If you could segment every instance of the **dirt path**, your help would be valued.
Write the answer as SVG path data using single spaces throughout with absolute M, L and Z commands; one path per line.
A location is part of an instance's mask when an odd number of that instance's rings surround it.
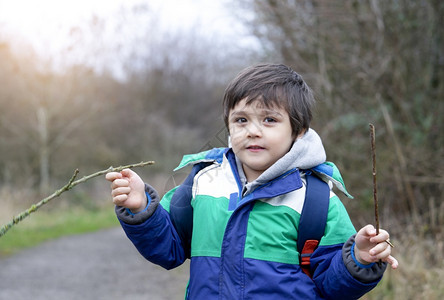
M 137 251 L 124 234 L 121 227 L 89 234 L 67 237 L 46 243 L 34 248 L 26 250 L 16 255 L 0 261 L 0 299 L 29 299 L 36 300 L 65 299 L 149 299 L 158 300 L 183 299 L 188 277 L 188 265 L 182 266 L 178 269 L 167 271 L 146 261 Z

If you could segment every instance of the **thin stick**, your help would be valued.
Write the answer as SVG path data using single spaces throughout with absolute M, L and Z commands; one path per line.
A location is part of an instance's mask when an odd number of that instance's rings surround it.
M 373 188 L 374 210 L 375 220 L 376 226 L 375 224 L 376 230 L 376 235 L 380 234 L 379 233 L 379 226 L 380 228 L 379 221 L 378 204 L 377 191 L 376 170 L 376 154 L 375 147 L 376 149 L 375 142 L 375 129 L 374 125 L 370 123 L 369 125 L 370 129 L 371 148 L 372 160 L 372 166 L 373 184 Z M 379 260 L 377 265 L 381 265 L 382 261 L 383 260 Z
M 154 161 L 148 161 L 129 165 L 116 167 L 109 167 L 108 169 L 99 171 L 95 173 L 82 177 L 81 179 L 75 180 L 79 172 L 78 168 L 74 172 L 68 183 L 58 190 L 49 196 L 43 199 L 36 204 L 34 204 L 29 208 L 16 216 L 8 223 L 2 226 L 0 230 L 0 237 L 6 234 L 8 230 L 36 211 L 42 206 L 46 204 L 53 199 L 61 195 L 62 193 L 71 189 L 75 186 L 81 183 L 85 182 L 90 179 L 96 177 L 103 175 L 109 172 L 119 172 L 125 169 L 130 168 L 141 167 L 154 164 Z
M 372 160 L 372 164 L 373 186 L 373 191 L 374 207 L 374 211 L 376 227 L 376 232 L 378 236 L 379 233 L 379 229 L 380 227 L 379 220 L 378 205 L 377 188 L 376 173 L 377 175 L 376 168 L 376 156 L 375 135 L 375 129 L 374 125 L 370 123 L 369 125 L 370 129 L 371 148 Z
M 377 190 L 377 186 L 376 175 L 377 175 L 376 168 L 376 156 L 375 135 L 375 129 L 374 125 L 370 123 L 369 125 L 370 129 L 371 146 L 372 160 L 372 164 L 373 186 L 374 209 L 376 233 L 378 236 L 380 227 L 379 221 L 378 204 Z M 384 241 L 391 247 L 393 248 L 395 246 L 388 240 Z

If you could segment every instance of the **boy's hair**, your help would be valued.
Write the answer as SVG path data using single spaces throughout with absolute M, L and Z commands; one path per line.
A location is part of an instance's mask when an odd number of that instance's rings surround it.
M 223 100 L 224 118 L 225 125 L 228 127 L 228 119 L 230 110 L 241 100 L 246 99 L 247 105 L 257 100 L 261 102 L 267 108 L 277 105 L 279 107 L 283 108 L 288 112 L 293 133 L 296 136 L 308 129 L 312 118 L 312 110 L 315 101 L 311 90 L 299 74 L 287 66 L 280 64 L 262 64 L 249 67 L 243 70 L 230 82 L 225 91 Z

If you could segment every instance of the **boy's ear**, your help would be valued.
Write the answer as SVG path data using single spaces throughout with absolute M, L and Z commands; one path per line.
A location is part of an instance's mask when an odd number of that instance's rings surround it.
M 308 130 L 303 129 L 300 133 L 296 134 L 293 134 L 293 137 L 294 141 L 295 141 L 300 138 L 304 136 L 307 131 Z
M 227 140 L 229 149 L 230 148 L 232 147 L 231 141 L 231 137 L 232 136 L 228 135 L 228 139 Z

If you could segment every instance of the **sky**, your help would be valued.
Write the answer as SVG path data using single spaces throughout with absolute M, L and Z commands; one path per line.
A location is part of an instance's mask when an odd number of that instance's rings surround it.
M 61 52 L 74 47 L 79 49 L 76 37 L 76 33 L 88 31 L 92 19 L 94 15 L 99 20 L 106 20 L 106 24 L 102 24 L 101 42 L 112 48 L 113 43 L 120 43 L 116 48 L 126 44 L 120 38 L 136 37 L 145 33 L 140 32 L 140 28 L 147 28 L 146 23 L 151 21 L 151 27 L 155 30 L 167 31 L 184 30 L 198 28 L 201 33 L 230 41 L 246 42 L 246 29 L 235 17 L 229 7 L 228 0 L 82 0 L 0 0 L 0 41 L 4 34 L 11 36 L 18 45 L 30 44 L 38 55 L 49 57 L 56 62 Z M 81 43 L 92 46 L 98 42 L 83 36 Z M 120 31 L 120 36 L 116 35 L 117 26 Z M 91 35 L 91 39 L 97 38 Z

